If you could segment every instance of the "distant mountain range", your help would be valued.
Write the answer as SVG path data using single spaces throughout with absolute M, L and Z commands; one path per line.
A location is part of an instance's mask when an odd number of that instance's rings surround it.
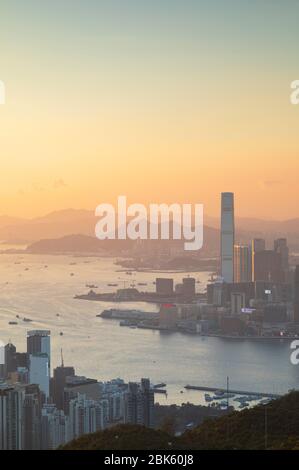
M 85 210 L 67 209 L 50 213 L 44 216 L 31 219 L 25 219 L 6 216 L 0 216 L 0 240 L 10 243 L 25 242 L 29 243 L 46 239 L 55 239 L 71 235 L 78 234 L 93 237 L 96 223 L 98 220 L 93 211 Z M 299 218 L 282 221 L 263 220 L 251 218 L 236 218 L 236 241 L 242 243 L 248 243 L 252 238 L 263 236 L 268 242 L 272 241 L 276 237 L 287 237 L 291 245 L 295 246 L 299 246 Z M 207 216 L 204 216 L 205 229 L 204 236 L 204 243 L 209 245 L 212 250 L 219 244 L 219 219 Z

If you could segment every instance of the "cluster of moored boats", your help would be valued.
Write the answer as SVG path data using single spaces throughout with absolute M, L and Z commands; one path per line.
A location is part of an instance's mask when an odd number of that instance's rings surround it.
M 219 403 L 220 407 L 227 407 L 227 401 L 230 397 L 234 401 L 239 403 L 239 408 L 243 408 L 248 407 L 251 401 L 259 401 L 259 404 L 264 404 L 262 405 L 268 404 L 271 400 L 271 398 L 264 398 L 264 395 L 257 394 L 253 395 L 236 396 L 236 394 L 230 392 L 226 392 L 219 390 L 220 391 L 215 391 L 214 395 L 210 395 L 209 393 L 205 393 L 205 402 L 212 402 L 222 400 L 227 400 Z

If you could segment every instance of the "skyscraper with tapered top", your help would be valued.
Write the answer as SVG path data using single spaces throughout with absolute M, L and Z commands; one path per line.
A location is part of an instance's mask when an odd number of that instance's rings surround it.
M 221 276 L 224 282 L 230 283 L 234 282 L 234 240 L 235 236 L 234 217 L 234 194 L 230 192 L 225 192 L 221 194 Z

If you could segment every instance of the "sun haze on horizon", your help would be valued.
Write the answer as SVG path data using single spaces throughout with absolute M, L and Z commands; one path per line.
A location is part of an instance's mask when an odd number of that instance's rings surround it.
M 274 0 L 270 2 L 228 0 L 225 5 L 218 0 L 157 1 L 133 0 L 56 0 L 49 2 L 11 0 L 1 7 L 0 26 L 0 79 L 6 86 L 6 104 L 0 107 L 1 186 L 0 213 L 29 218 L 70 207 L 94 210 L 102 202 L 115 203 L 118 195 L 126 194 L 129 203 L 204 203 L 206 215 L 218 216 L 220 208 L 219 192 L 232 190 L 236 196 L 236 211 L 239 216 L 282 220 L 298 216 L 298 197 L 299 143 L 298 139 L 299 107 L 290 105 L 290 83 L 299 77 L 299 57 L 297 52 L 299 4 L 290 0 L 284 3 Z

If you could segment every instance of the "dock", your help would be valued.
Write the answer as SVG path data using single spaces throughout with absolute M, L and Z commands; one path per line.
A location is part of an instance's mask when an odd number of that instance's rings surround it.
M 229 388 L 229 393 L 232 393 L 238 395 L 257 396 L 265 398 L 280 398 L 282 395 L 272 393 L 260 392 L 246 391 L 236 390 Z M 208 392 L 215 392 L 217 391 L 225 393 L 227 392 L 227 388 L 211 387 L 204 386 L 186 385 L 184 388 L 188 390 L 196 390 Z

